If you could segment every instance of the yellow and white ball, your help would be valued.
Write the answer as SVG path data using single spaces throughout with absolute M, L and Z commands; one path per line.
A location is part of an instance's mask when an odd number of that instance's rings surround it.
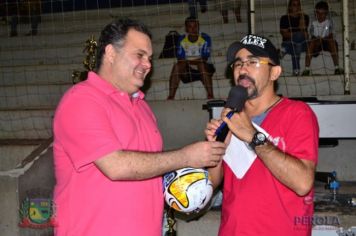
M 197 212 L 204 208 L 210 200 L 212 196 L 213 191 L 213 187 L 211 182 L 208 177 L 208 172 L 204 169 L 187 168 L 183 168 L 175 171 L 170 172 L 164 175 L 163 179 L 164 191 L 164 197 L 167 204 L 171 207 L 180 212 L 188 213 L 193 212 Z

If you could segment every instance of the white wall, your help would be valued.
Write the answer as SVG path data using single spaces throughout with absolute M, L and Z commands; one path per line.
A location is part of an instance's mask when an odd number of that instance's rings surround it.
M 204 129 L 209 118 L 208 111 L 202 109 L 203 104 L 206 104 L 207 100 L 181 100 L 179 101 L 150 101 L 149 103 L 156 115 L 161 132 L 162 133 L 166 150 L 177 148 L 195 141 L 205 140 Z M 319 158 L 318 171 L 337 171 L 337 176 L 340 181 L 356 181 L 356 153 L 354 150 L 356 146 L 356 140 L 339 140 L 339 145 L 335 147 L 319 148 Z

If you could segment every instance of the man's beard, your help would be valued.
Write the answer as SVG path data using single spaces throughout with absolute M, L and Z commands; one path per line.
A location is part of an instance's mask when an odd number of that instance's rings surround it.
M 252 85 L 247 88 L 248 94 L 247 100 L 248 99 L 252 99 L 257 97 L 258 93 L 258 91 L 255 84 L 255 80 L 247 75 L 243 74 L 238 77 L 237 83 L 238 85 L 240 80 L 245 80 L 245 79 L 249 81 Z

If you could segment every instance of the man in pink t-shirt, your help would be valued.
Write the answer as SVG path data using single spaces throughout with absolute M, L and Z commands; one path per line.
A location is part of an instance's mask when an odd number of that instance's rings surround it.
M 144 94 L 140 90 L 147 75 L 151 70 L 152 49 L 150 32 L 143 24 L 129 19 L 113 21 L 103 29 L 98 43 L 97 64 L 97 71 L 88 73 L 88 79 L 71 88 L 63 97 L 56 111 L 54 121 L 54 157 L 56 184 L 54 191 L 54 198 L 56 210 L 56 222 L 55 235 L 60 236 L 137 235 L 156 236 L 162 233 L 163 193 L 161 174 L 184 167 L 212 167 L 217 165 L 225 151 L 225 143 L 203 141 L 195 143 L 174 151 L 162 152 L 162 138 L 157 126 L 156 119 L 144 98 Z
M 206 133 L 208 140 L 215 141 L 215 132 L 223 120 L 231 131 L 225 142 L 229 143 L 234 137 L 246 143 L 257 156 L 245 174 L 238 177 L 234 174 L 233 169 L 238 167 L 223 161 L 216 167 L 210 168 L 209 172 L 215 186 L 219 185 L 224 177 L 221 223 L 219 231 L 219 236 L 262 235 L 285 236 L 306 236 L 311 234 L 313 211 L 313 186 L 318 154 L 318 140 L 319 130 L 316 116 L 308 105 L 300 101 L 295 101 L 276 95 L 276 84 L 282 70 L 276 48 L 268 39 L 255 35 L 247 35 L 239 42 L 234 42 L 229 48 L 227 54 L 228 62 L 234 77 L 235 84 L 246 88 L 248 96 L 243 111 L 234 113 L 230 120 L 225 117 L 231 109 L 225 108 L 222 113 L 222 120 L 213 120 L 207 124 Z M 252 121 L 263 128 L 269 134 L 268 138 L 264 132 L 259 131 L 252 125 Z

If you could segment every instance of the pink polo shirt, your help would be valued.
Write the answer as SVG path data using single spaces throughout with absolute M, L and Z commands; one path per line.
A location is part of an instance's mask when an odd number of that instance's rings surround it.
M 105 155 L 117 150 L 125 150 L 151 152 L 162 152 L 162 138 L 156 123 L 156 119 L 148 105 L 143 99 L 143 92 L 138 92 L 135 98 L 129 97 L 128 94 L 120 91 L 91 71 L 87 80 L 76 85 L 67 92 L 62 99 L 56 111 L 54 121 L 54 156 L 56 183 L 54 194 L 54 199 L 56 206 L 56 218 L 58 225 L 55 229 L 56 236 L 88 236 L 135 235 L 156 236 L 161 234 L 163 206 L 162 181 L 160 177 L 139 181 L 111 181 L 97 168 L 93 162 Z

